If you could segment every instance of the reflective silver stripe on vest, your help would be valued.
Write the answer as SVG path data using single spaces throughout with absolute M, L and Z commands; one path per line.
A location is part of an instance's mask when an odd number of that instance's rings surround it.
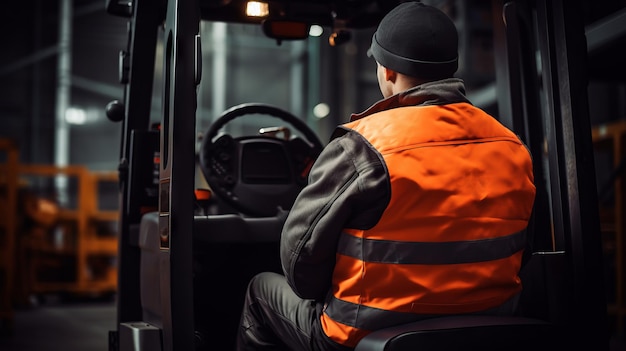
M 362 305 L 361 306 L 332 297 L 329 301 L 324 312 L 332 319 L 342 324 L 365 330 L 377 330 L 391 325 L 407 323 L 436 316 L 436 315 L 421 314 L 390 311 Z
M 440 265 L 482 262 L 500 259 L 509 257 L 523 249 L 525 245 L 525 230 L 510 235 L 494 238 L 476 240 L 445 242 L 410 242 L 364 239 L 344 233 L 340 236 L 337 253 L 368 262 L 373 262 L 395 264 L 409 264 Z

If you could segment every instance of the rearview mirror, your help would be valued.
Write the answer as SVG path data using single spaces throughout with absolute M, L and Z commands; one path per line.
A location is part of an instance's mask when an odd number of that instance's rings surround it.
M 267 19 L 262 22 L 262 27 L 264 34 L 271 38 L 277 39 L 278 43 L 283 40 L 300 40 L 308 38 L 309 34 L 310 25 L 307 23 L 280 19 L 276 20 L 272 19 Z

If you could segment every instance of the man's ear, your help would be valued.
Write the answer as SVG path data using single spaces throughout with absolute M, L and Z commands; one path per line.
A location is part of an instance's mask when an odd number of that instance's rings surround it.
M 397 78 L 397 72 L 396 72 L 393 70 L 386 67 L 384 67 L 384 73 L 386 81 L 389 81 L 394 84 Z

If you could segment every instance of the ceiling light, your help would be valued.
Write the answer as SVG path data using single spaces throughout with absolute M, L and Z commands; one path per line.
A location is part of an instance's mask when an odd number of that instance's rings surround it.
M 318 25 L 313 25 L 310 27 L 309 34 L 310 36 L 317 37 L 321 36 L 323 33 L 323 27 L 322 27 Z
M 250 1 L 247 3 L 246 10 L 246 15 L 250 17 L 267 17 L 269 14 L 269 7 L 268 3 L 255 1 Z
M 79 108 L 75 108 L 71 107 L 66 110 L 65 115 L 65 119 L 67 123 L 75 125 L 80 125 L 85 124 L 87 120 L 87 116 L 85 110 Z

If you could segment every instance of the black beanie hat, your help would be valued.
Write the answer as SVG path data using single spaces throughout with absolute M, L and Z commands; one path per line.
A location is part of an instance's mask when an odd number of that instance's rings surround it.
M 413 1 L 402 3 L 390 11 L 382 20 L 373 36 L 371 46 L 367 54 L 374 57 L 377 62 L 388 68 L 408 76 L 431 79 L 452 77 L 458 67 L 458 35 L 456 27 L 450 18 L 442 11 L 434 7 L 418 2 Z

